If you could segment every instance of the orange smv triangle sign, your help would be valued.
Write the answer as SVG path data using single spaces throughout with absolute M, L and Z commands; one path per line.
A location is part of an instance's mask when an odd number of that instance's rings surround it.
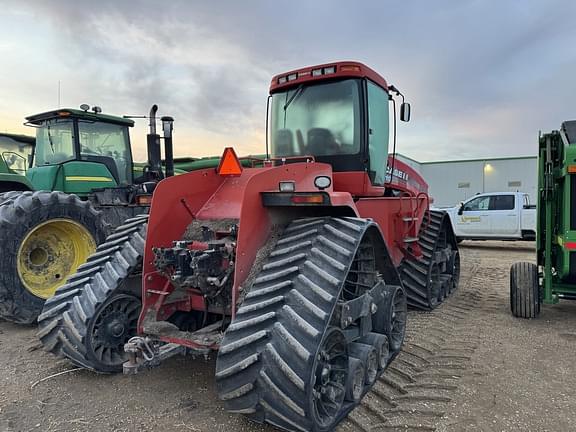
M 217 169 L 217 173 L 222 176 L 236 176 L 242 174 L 242 166 L 233 148 L 228 146 L 224 151 Z

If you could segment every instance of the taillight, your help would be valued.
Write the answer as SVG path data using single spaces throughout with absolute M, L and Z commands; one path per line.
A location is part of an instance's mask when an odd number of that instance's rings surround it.
M 324 196 L 321 194 L 311 194 L 309 195 L 295 195 L 291 197 L 291 202 L 295 204 L 323 204 L 324 202 Z
M 139 195 L 136 197 L 136 201 L 138 205 L 150 205 L 152 201 L 152 195 Z

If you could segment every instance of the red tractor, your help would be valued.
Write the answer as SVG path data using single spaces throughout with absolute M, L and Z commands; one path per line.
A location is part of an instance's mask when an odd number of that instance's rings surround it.
M 396 98 L 402 94 L 368 66 L 355 62 L 338 62 L 300 69 L 276 76 L 272 80 L 268 105 L 267 158 L 255 168 L 243 168 L 232 148 L 226 149 L 218 168 L 196 171 L 161 181 L 154 192 L 147 228 L 144 219 L 134 219 L 106 242 L 63 290 L 76 297 L 58 320 L 58 336 L 52 338 L 52 348 L 79 365 L 106 372 L 123 369 L 128 374 L 176 353 L 208 354 L 217 351 L 216 382 L 219 396 L 228 410 L 291 431 L 329 431 L 357 405 L 401 349 L 405 331 L 407 306 L 432 310 L 457 288 L 460 264 L 456 240 L 445 213 L 429 210 L 428 186 L 417 172 L 388 154 L 389 136 L 396 137 Z M 142 309 L 121 300 L 133 295 L 122 279 L 142 263 Z M 144 263 L 137 262 L 134 246 L 145 240 Z M 399 118 L 408 122 L 411 107 L 402 101 Z M 97 273 L 89 271 L 93 262 L 99 263 Z M 40 329 L 46 338 L 52 329 Z M 130 338 L 135 329 L 140 336 Z

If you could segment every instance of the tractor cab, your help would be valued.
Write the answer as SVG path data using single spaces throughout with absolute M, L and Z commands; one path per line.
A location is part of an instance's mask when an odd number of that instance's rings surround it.
M 24 175 L 27 170 L 32 153 L 33 154 L 35 139 L 29 136 L 3 133 L 0 133 L 0 173 L 7 173 Z
M 27 171 L 27 176 L 39 189 L 56 190 L 84 195 L 96 188 L 122 186 L 133 184 L 133 167 L 129 133 L 129 128 L 135 124 L 132 120 L 114 116 L 102 114 L 100 107 L 94 107 L 90 113 L 88 105 L 82 105 L 80 110 L 72 109 L 60 109 L 26 117 L 27 125 L 36 127 L 36 147 L 31 168 Z
M 400 93 L 375 71 L 362 64 L 351 61 L 304 68 L 274 77 L 270 89 L 270 105 L 268 122 L 270 146 L 270 155 L 273 159 L 300 160 L 306 156 L 313 156 L 316 161 L 330 164 L 335 173 L 357 174 L 358 179 L 347 176 L 348 182 L 338 182 L 338 174 L 335 181 L 345 186 L 341 190 L 347 190 L 356 195 L 365 195 L 370 188 L 373 193 L 381 195 L 386 181 L 390 126 L 390 119 L 395 120 L 395 112 L 390 117 L 390 104 L 396 105 L 391 92 Z M 401 119 L 405 121 L 409 120 L 409 105 L 402 102 Z M 359 190 L 358 184 L 366 186 Z

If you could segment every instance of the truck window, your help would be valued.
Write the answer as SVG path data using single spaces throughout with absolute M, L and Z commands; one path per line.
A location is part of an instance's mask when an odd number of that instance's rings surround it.
M 482 196 L 484 197 L 479 197 L 472 200 L 465 204 L 463 211 L 477 211 L 488 210 L 491 196 Z
M 514 210 L 514 195 L 497 195 L 491 197 L 490 210 Z

